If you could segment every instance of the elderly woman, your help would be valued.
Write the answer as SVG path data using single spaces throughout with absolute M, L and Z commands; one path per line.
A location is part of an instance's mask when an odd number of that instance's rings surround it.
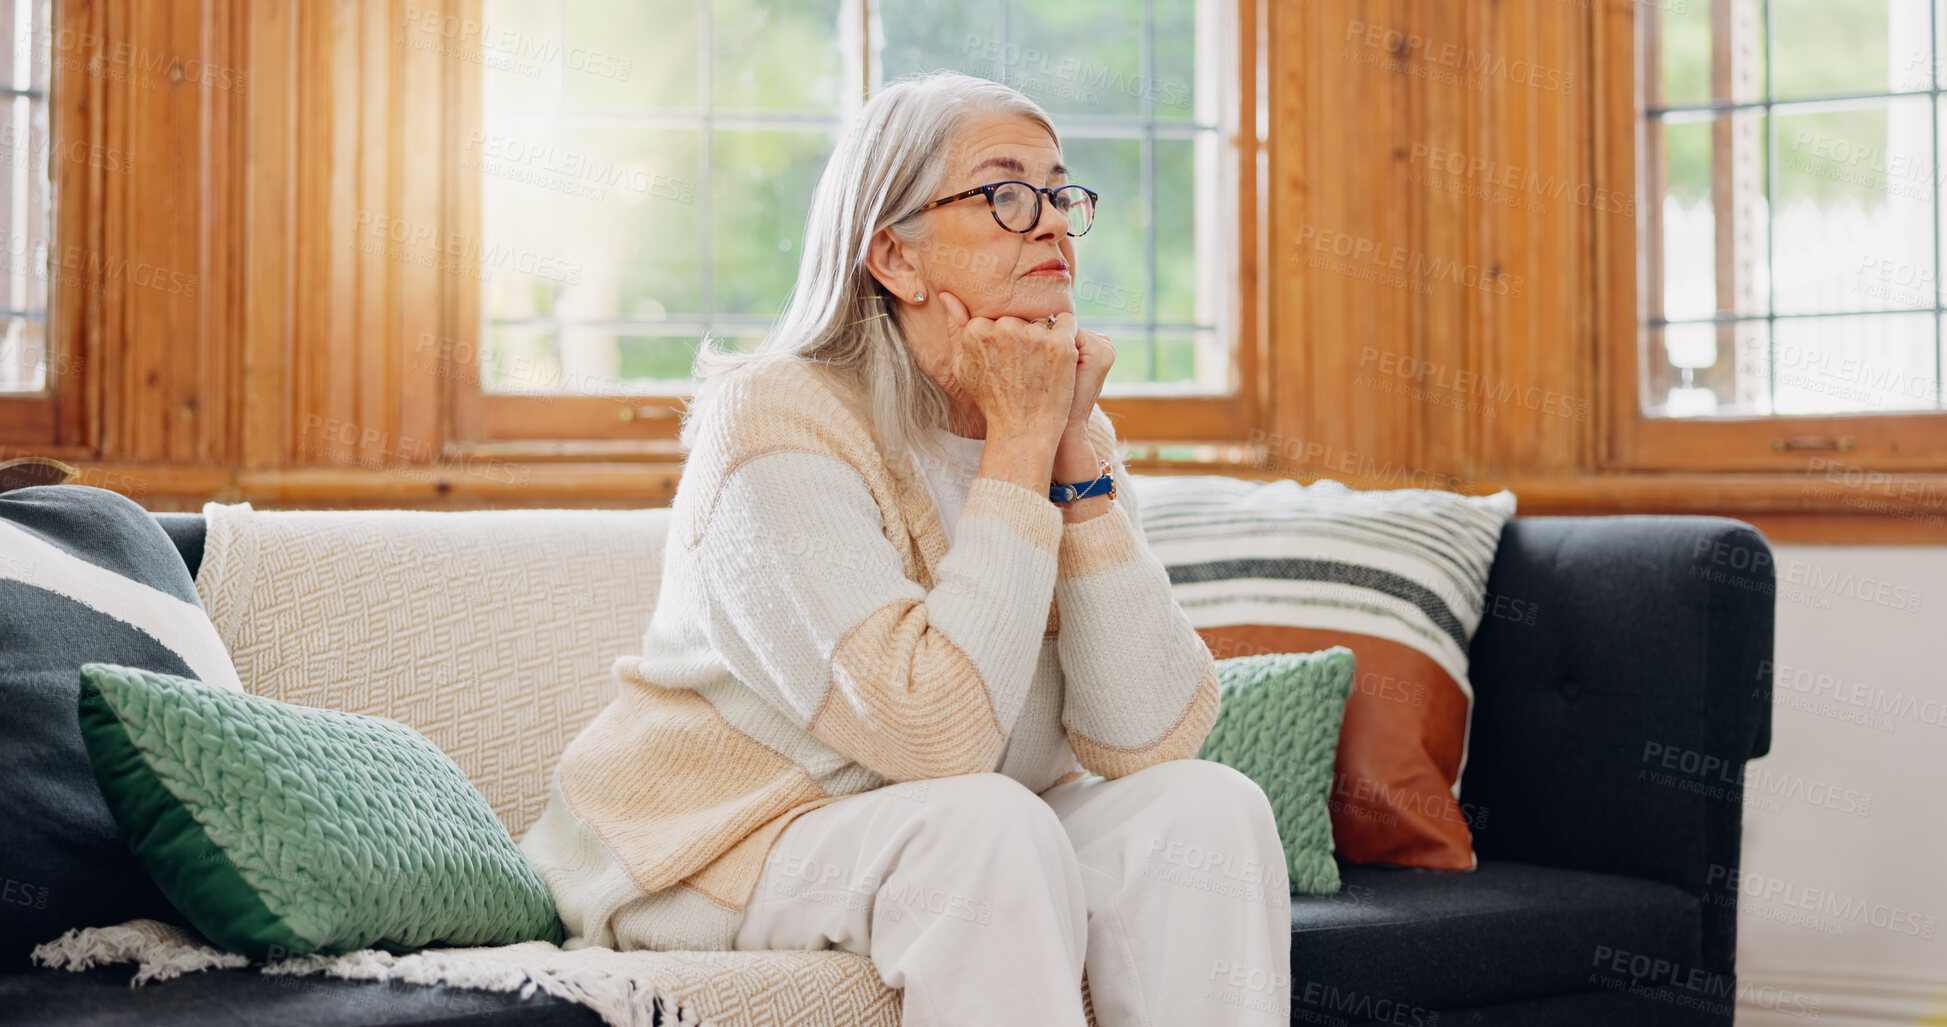
M 1146 546 L 1111 424 L 1095 403 L 1115 352 L 1106 338 L 1078 327 L 1073 311 L 1074 241 L 1093 219 L 1095 194 L 1069 182 L 1056 134 L 1040 107 L 1006 86 L 949 73 L 890 85 L 870 100 L 824 170 L 809 214 L 799 282 L 776 329 L 754 353 L 704 353 L 683 439 L 689 457 L 674 500 L 660 596 L 639 655 L 617 661 L 620 694 L 565 751 L 544 814 L 522 843 L 551 886 L 573 947 L 728 950 L 841 948 L 870 956 L 887 986 L 903 990 L 903 1024 L 1084 1024 L 1083 980 L 1101 1027 L 1289 1023 L 1289 893 L 1281 846 L 1265 794 L 1233 768 L 1194 759 L 1218 712 L 1214 659 L 1172 597 L 1167 572 Z

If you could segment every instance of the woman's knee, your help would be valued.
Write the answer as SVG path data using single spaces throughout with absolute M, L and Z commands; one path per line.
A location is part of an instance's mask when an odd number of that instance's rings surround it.
M 1284 852 L 1271 804 L 1257 781 L 1227 765 L 1198 758 L 1164 762 L 1137 773 L 1155 776 L 1160 815 L 1165 826 L 1151 842 L 1152 848 L 1164 846 L 1200 851 L 1199 860 L 1223 858 L 1241 866 L 1254 859 L 1273 880 L 1285 879 Z
M 1262 788 L 1256 781 L 1235 768 L 1214 761 L 1199 759 L 1180 759 L 1158 764 L 1136 773 L 1154 776 L 1159 793 L 1186 815 L 1211 824 L 1249 825 L 1259 821 L 1273 823 L 1269 801 Z
M 1181 787 L 1222 800 L 1248 801 L 1252 798 L 1263 799 L 1263 792 L 1257 782 L 1234 767 L 1207 759 L 1191 758 L 1164 761 L 1136 773 L 1142 775 L 1150 775 L 1171 782 L 1171 787 Z
M 1052 807 L 1017 780 L 996 772 L 984 772 L 910 782 L 899 786 L 922 807 L 924 818 L 962 835 L 986 839 L 1007 839 L 1041 845 L 1066 844 L 1066 834 Z

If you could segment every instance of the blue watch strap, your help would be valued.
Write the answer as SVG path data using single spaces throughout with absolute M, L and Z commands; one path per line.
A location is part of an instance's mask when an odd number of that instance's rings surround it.
M 1107 464 L 1103 463 L 1102 468 L 1104 473 L 1099 477 L 1091 481 L 1068 484 L 1051 483 L 1050 498 L 1052 502 L 1062 503 L 1097 495 L 1107 495 L 1113 498 L 1115 490 L 1115 482 Z

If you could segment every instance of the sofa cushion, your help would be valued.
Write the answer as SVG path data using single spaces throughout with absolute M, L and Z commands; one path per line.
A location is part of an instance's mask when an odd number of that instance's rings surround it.
M 1350 649 L 1336 647 L 1316 653 L 1284 653 L 1228 658 L 1215 663 L 1221 681 L 1220 712 L 1196 757 L 1233 767 L 1257 783 L 1270 803 L 1286 859 L 1290 891 L 1300 894 L 1329 894 L 1339 890 L 1340 880 L 1333 850 L 1328 797 L 1339 730 L 1356 663 Z
M 157 523 L 134 502 L 112 491 L 79 485 L 20 488 L 0 496 L 0 711 L 0 776 L 10 791 L 0 821 L 0 968 L 25 967 L 29 948 L 71 929 L 147 917 L 181 924 L 182 919 L 134 860 L 91 774 L 76 715 L 81 664 L 108 661 L 233 685 L 236 679 L 227 654 L 204 615 L 184 563 Z
M 1342 865 L 1343 891 L 1333 896 L 1292 896 L 1292 1022 L 1411 1022 L 1428 1011 L 1485 1005 L 1525 998 L 1601 989 L 1598 979 L 1612 976 L 1616 953 L 1642 954 L 1675 966 L 1697 966 L 1701 920 L 1698 898 L 1672 886 L 1635 878 L 1488 860 L 1469 874 Z
M 1466 650 L 1487 609 L 1486 583 L 1503 528 L 1515 511 L 1513 492 L 1477 497 L 1420 489 L 1357 491 L 1328 479 L 1305 487 L 1292 480 L 1249 481 L 1223 476 L 1135 476 L 1144 533 L 1153 551 L 1168 570 L 1177 601 L 1218 659 L 1265 652 L 1308 652 L 1344 644 L 1357 655 L 1358 670 L 1342 726 L 1330 804 L 1336 855 L 1352 862 L 1463 870 L 1474 866 L 1469 814 L 1457 801 L 1457 785 L 1466 760 L 1472 698 Z
M 539 939 L 558 944 L 564 937 L 547 887 L 458 767 L 426 739 L 394 720 L 286 704 L 174 676 L 103 664 L 83 665 L 79 719 L 96 777 L 142 866 L 201 933 L 222 948 L 258 958 L 350 951 L 375 946 L 403 952 L 431 945 L 489 946 Z

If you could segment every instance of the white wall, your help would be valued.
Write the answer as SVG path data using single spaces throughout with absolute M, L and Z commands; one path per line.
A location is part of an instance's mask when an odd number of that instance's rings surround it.
M 1740 1024 L 1781 1024 L 1818 1023 L 1947 1023 L 1947 547 L 1808 546 L 1775 544 L 1779 578 L 1772 753 L 1747 767 L 1742 868 L 1716 894 L 1727 897 L 1735 885 L 1739 910 Z

